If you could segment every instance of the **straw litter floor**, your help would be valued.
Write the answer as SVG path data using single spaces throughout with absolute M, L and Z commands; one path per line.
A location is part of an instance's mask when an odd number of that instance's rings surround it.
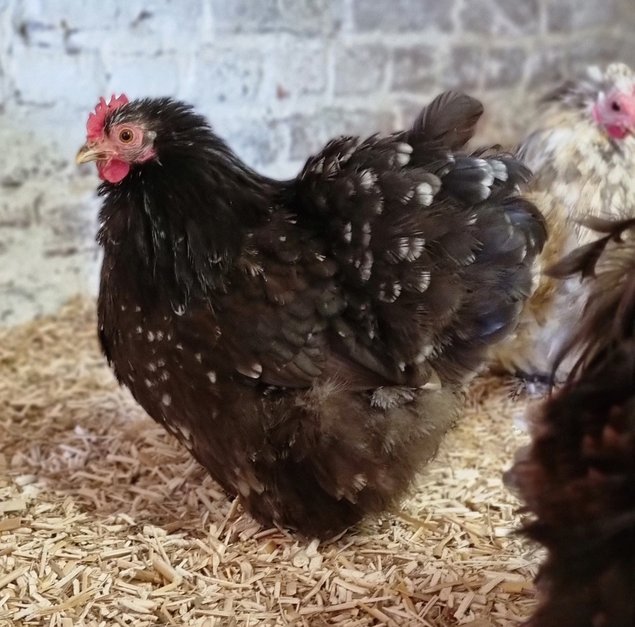
M 266 625 L 341 625 L 347 627 L 469 624 L 475 627 L 518 624 L 531 613 L 535 600 L 532 582 L 541 554 L 511 532 L 518 526 L 517 503 L 501 485 L 501 475 L 526 437 L 513 428 L 512 415 L 522 411 L 523 400 L 513 401 L 503 385 L 477 379 L 465 417 L 449 436 L 436 462 L 430 467 L 402 511 L 364 524 L 337 540 L 322 544 L 301 542 L 278 531 L 261 529 L 223 494 L 179 445 L 135 406 L 128 394 L 117 388 L 97 349 L 93 305 L 76 299 L 55 316 L 0 333 L 0 626 L 155 625 L 229 626 Z

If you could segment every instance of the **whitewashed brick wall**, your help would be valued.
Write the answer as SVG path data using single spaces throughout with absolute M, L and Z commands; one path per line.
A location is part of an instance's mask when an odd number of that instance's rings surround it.
M 92 167 L 78 172 L 72 158 L 82 140 L 86 116 L 100 95 L 124 91 L 130 96 L 173 95 L 194 102 L 249 163 L 279 177 L 293 174 L 305 157 L 333 134 L 393 129 L 409 122 L 423 102 L 443 87 L 461 87 L 482 96 L 489 107 L 483 135 L 490 140 L 512 141 L 531 111 L 531 100 L 543 84 L 573 72 L 589 62 L 604 62 L 619 58 L 635 63 L 635 46 L 630 38 L 635 29 L 635 0 L 0 0 L 0 324 L 8 324 L 50 311 L 75 292 L 95 292 L 98 255 L 94 242 L 96 206 L 91 194 L 97 181 Z

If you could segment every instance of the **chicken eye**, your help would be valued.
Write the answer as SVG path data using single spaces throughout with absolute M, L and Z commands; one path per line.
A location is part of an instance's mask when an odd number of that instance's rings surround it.
M 611 104 L 611 109 L 616 112 L 620 112 L 621 111 L 621 107 L 619 103 L 615 101 L 614 100 Z
M 123 143 L 130 143 L 132 140 L 134 136 L 133 131 L 127 128 L 123 128 L 119 133 L 119 140 Z

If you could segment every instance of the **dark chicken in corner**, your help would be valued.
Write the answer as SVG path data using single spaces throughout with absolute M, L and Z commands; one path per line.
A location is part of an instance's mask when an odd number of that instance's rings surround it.
M 578 274 L 588 278 L 589 299 L 578 328 L 560 358 L 573 353 L 579 357 L 564 386 L 541 406 L 533 418 L 533 443 L 521 452 L 506 480 L 517 490 L 534 518 L 525 527 L 526 534 L 546 547 L 548 555 L 537 580 L 543 601 L 526 627 L 632 627 L 635 623 L 635 598 L 633 591 L 635 568 L 635 219 L 612 221 L 596 218 L 587 222 L 605 236 L 577 250 L 552 269 L 551 276 L 563 278 Z
M 104 251 L 98 311 L 101 346 L 118 379 L 152 417 L 176 436 L 229 494 L 237 494 L 245 507 L 259 522 L 292 528 L 308 536 L 331 537 L 368 514 L 381 511 L 401 497 L 418 470 L 434 455 L 441 438 L 458 413 L 461 387 L 482 363 L 489 346 L 512 331 L 531 286 L 531 267 L 545 240 L 545 227 L 539 211 L 517 195 L 529 172 L 516 160 L 491 150 L 469 155 L 461 152 L 483 110 L 479 102 L 465 95 L 448 91 L 425 108 L 410 130 L 382 137 L 335 139 L 309 161 L 295 180 L 273 181 L 248 168 L 189 106 L 169 99 L 101 101 L 88 120 L 86 145 L 78 153 L 78 162 L 97 161 L 103 199 L 98 239 Z

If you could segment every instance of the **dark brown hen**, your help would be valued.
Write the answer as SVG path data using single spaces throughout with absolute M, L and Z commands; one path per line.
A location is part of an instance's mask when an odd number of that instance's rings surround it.
M 331 536 L 372 512 L 379 512 L 402 496 L 417 470 L 434 455 L 441 437 L 456 417 L 461 386 L 482 362 L 486 348 L 512 330 L 531 283 L 531 264 L 545 241 L 544 223 L 534 207 L 516 195 L 528 173 L 517 161 L 489 150 L 472 156 L 457 152 L 470 137 L 483 108 L 478 101 L 458 93 L 446 93 L 427 106 L 410 131 L 362 140 L 346 137 L 332 141 L 308 162 L 297 178 L 283 183 L 265 178 L 244 165 L 189 106 L 168 99 L 101 102 L 89 122 L 87 145 L 79 152 L 78 161 L 96 160 L 103 182 L 100 239 L 104 252 L 99 305 L 99 333 L 104 351 L 117 376 L 152 417 L 171 431 L 230 493 L 239 495 L 243 504 L 258 520 L 294 528 L 308 535 Z
M 635 219 L 616 222 L 594 219 L 589 224 L 606 234 L 603 238 L 576 251 L 552 269 L 552 275 L 560 278 L 579 273 L 584 277 L 592 277 L 589 300 L 580 326 L 561 358 L 571 351 L 581 356 L 564 386 L 537 410 L 533 426 L 533 444 L 519 453 L 519 458 L 507 478 L 516 489 L 535 518 L 525 526 L 525 533 L 548 548 L 548 557 L 541 569 L 538 582 L 542 597 L 542 604 L 527 625 L 534 627 L 632 627 L 635 623 L 635 599 L 632 594 L 635 583 Z

